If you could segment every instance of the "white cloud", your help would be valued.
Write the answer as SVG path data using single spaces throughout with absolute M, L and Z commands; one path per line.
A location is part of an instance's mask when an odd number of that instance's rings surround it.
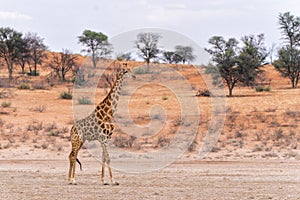
M 5 20 L 31 20 L 32 18 L 31 16 L 16 12 L 4 11 L 0 11 L 0 19 Z
M 185 7 L 182 5 L 176 5 L 172 7 L 174 9 L 170 9 L 169 10 L 170 6 L 162 6 L 151 9 L 153 10 L 148 14 L 147 19 L 152 22 L 160 24 L 176 24 L 189 22 L 194 21 L 200 22 L 204 20 L 221 19 L 227 18 L 238 17 L 243 15 L 243 12 L 239 10 L 235 9 L 228 8 L 210 9 L 189 9 Z

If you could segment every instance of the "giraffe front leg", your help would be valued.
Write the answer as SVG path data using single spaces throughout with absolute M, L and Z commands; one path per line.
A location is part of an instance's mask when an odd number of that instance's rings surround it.
M 108 153 L 106 145 L 102 145 L 104 146 L 103 153 L 104 160 L 107 165 L 110 177 L 110 181 L 112 186 L 115 185 L 119 185 L 119 183 L 115 181 L 114 181 L 111 168 L 110 165 L 110 160 L 109 153 Z
M 119 185 L 119 183 L 115 181 L 114 180 L 112 175 L 112 171 L 109 163 L 107 164 L 110 176 L 111 184 L 112 185 L 116 185 L 114 186 Z
M 105 159 L 104 152 L 103 150 L 102 161 L 102 167 L 101 176 L 101 180 L 103 185 L 107 185 L 109 184 L 104 181 L 105 169 Z

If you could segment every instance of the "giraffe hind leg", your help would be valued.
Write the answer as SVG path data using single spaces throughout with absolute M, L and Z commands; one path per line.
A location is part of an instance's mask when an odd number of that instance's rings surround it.
M 75 180 L 75 176 L 76 160 L 79 163 L 80 167 L 81 171 L 82 170 L 82 166 L 81 163 L 77 157 L 78 153 L 78 152 L 80 149 L 83 143 L 81 142 L 80 141 L 79 145 L 74 145 L 77 143 L 72 143 L 72 150 L 69 156 L 70 163 L 69 174 L 69 179 L 68 177 L 69 184 L 76 184 Z
M 69 184 L 72 184 L 76 181 L 74 180 L 75 168 L 74 151 L 72 150 L 69 156 L 70 165 L 69 168 L 69 175 L 68 180 Z

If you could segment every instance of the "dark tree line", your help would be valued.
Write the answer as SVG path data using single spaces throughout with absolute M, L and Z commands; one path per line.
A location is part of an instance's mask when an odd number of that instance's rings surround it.
M 169 51 L 161 50 L 159 47 L 159 39 L 163 38 L 159 34 L 149 32 L 151 33 L 140 33 L 137 35 L 137 39 L 135 42 L 135 46 L 138 50 L 139 52 L 139 56 L 149 65 L 150 61 L 154 59 L 160 59 L 165 62 L 170 63 L 181 63 L 185 64 L 186 62 L 190 62 L 194 61 L 196 57 L 193 53 L 193 48 L 189 46 L 176 45 L 175 47 L 175 51 Z
M 238 83 L 250 86 L 254 84 L 257 77 L 261 72 L 260 68 L 265 61 L 268 53 L 264 44 L 264 34 L 256 35 L 250 35 L 242 37 L 240 41 L 234 38 L 225 39 L 221 36 L 214 36 L 209 39 L 209 43 L 211 47 L 205 50 L 212 56 L 213 64 L 206 71 L 211 73 L 219 71 L 224 83 L 229 87 L 229 94 L 231 97 L 234 86 Z M 47 47 L 44 43 L 44 39 L 34 33 L 23 34 L 9 27 L 2 27 L 0 30 L 0 62 L 6 66 L 8 70 L 9 78 L 13 79 L 13 72 L 16 66 L 20 66 L 22 73 L 26 73 L 26 66 L 29 70 L 29 75 L 38 75 L 37 66 L 42 65 L 47 57 L 46 51 Z M 297 87 L 300 75 L 300 17 L 297 17 L 288 12 L 279 14 L 278 20 L 284 44 L 278 51 L 278 58 L 274 62 L 275 68 L 284 76 L 289 78 L 293 88 Z M 189 63 L 194 61 L 196 57 L 193 53 L 193 48 L 190 46 L 176 45 L 173 50 L 164 50 L 159 47 L 159 42 L 162 36 L 156 33 L 147 32 L 145 33 L 139 33 L 134 43 L 137 53 L 147 64 L 160 60 L 167 63 Z M 97 32 L 89 30 L 84 30 L 82 34 L 78 38 L 78 43 L 84 46 L 83 52 L 91 56 L 94 68 L 101 58 L 108 59 L 113 51 L 113 47 L 108 41 L 108 36 L 101 32 Z M 67 72 L 78 66 L 76 56 L 72 56 L 71 51 L 66 49 L 56 55 L 52 54 L 49 67 L 54 70 L 58 77 L 64 80 Z M 128 60 L 132 59 L 131 53 L 122 53 L 117 56 L 117 60 Z M 269 53 L 272 54 L 275 50 L 274 43 Z M 238 46 L 240 42 L 242 45 Z
M 0 28 L 0 57 L 4 60 L 9 72 L 9 78 L 12 79 L 13 77 L 13 72 L 16 65 L 18 65 L 21 67 L 22 73 L 25 73 L 25 66 L 28 65 L 30 71 L 30 75 L 37 75 L 37 66 L 42 64 L 43 60 L 46 56 L 45 52 L 47 48 L 43 41 L 44 40 L 35 33 L 28 33 L 25 35 L 11 28 L 7 27 L 5 28 Z

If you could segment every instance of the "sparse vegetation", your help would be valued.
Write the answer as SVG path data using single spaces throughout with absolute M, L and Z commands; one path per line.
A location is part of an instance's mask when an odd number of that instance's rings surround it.
M 207 89 L 199 89 L 198 91 L 197 89 L 196 96 L 200 96 L 209 97 L 211 96 L 211 92 Z
M 79 97 L 78 99 L 78 103 L 82 105 L 89 105 L 93 104 L 91 100 L 87 97 L 83 96 L 84 97 Z
M 256 92 L 265 92 L 263 91 L 267 92 L 270 92 L 271 91 L 271 87 L 269 86 L 265 87 L 260 85 L 255 87 Z
M 46 110 L 46 106 L 44 105 L 39 105 L 31 109 L 33 111 L 42 113 L 43 112 Z
M 27 83 L 21 83 L 18 87 L 18 89 L 23 90 L 29 90 L 30 89 L 30 85 Z
M 5 101 L 1 103 L 1 107 L 4 108 L 12 107 L 11 106 L 11 102 L 9 101 Z
M 60 96 L 61 99 L 72 99 L 73 95 L 72 97 L 72 93 L 68 92 L 70 91 L 66 92 L 65 91 L 61 93 Z

